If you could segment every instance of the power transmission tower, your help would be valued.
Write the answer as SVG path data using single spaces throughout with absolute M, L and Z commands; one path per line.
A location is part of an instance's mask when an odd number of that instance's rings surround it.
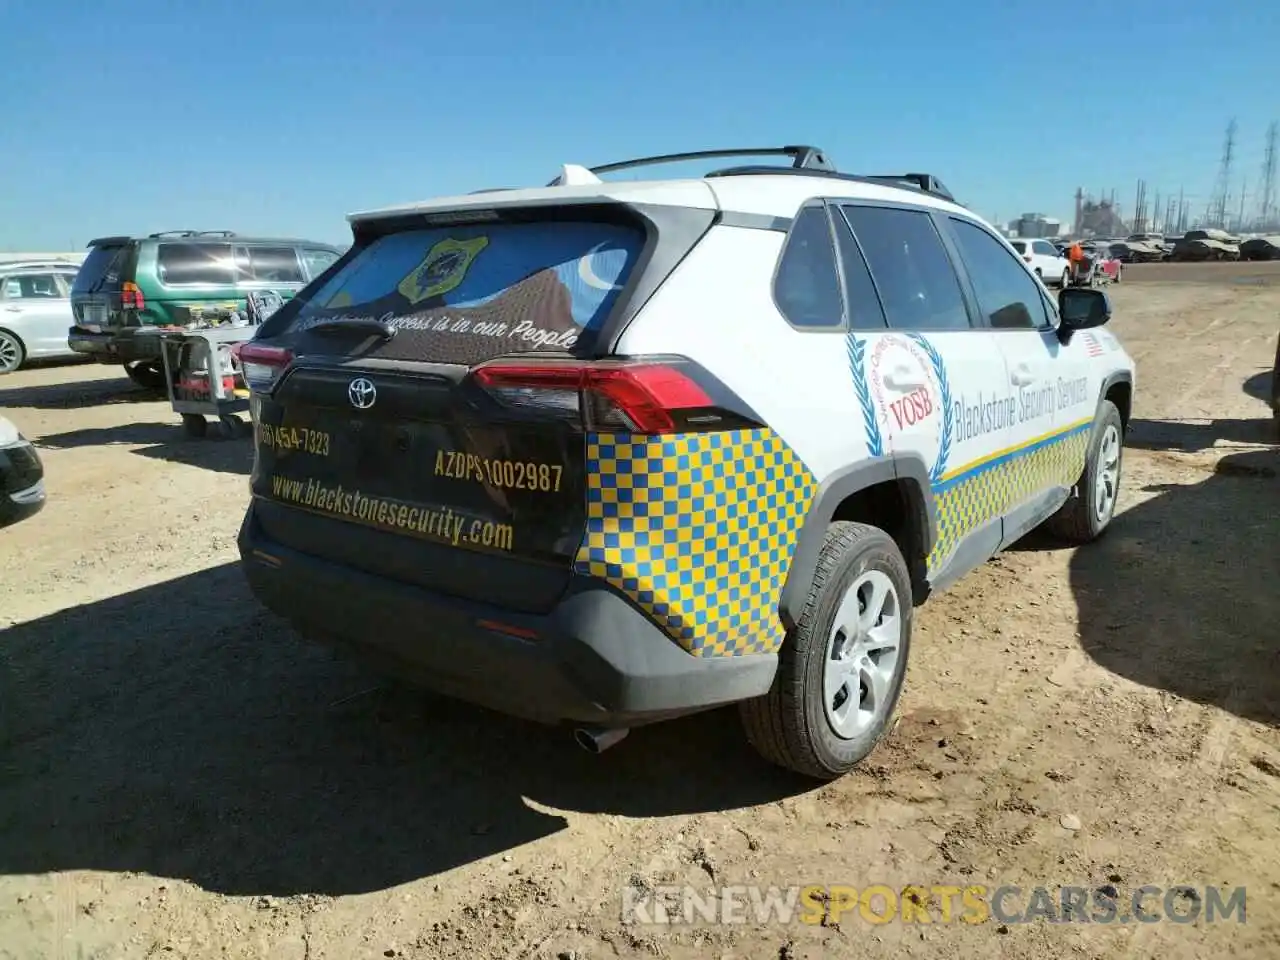
M 1227 127 L 1222 158 L 1206 216 L 1207 226 L 1217 228 L 1224 228 L 1226 224 L 1228 196 L 1230 189 L 1230 180 L 1234 155 L 1237 126 L 1236 119 L 1232 118 Z
M 1267 129 L 1259 208 L 1259 227 L 1266 230 L 1271 224 L 1275 211 L 1275 183 L 1277 155 L 1276 157 L 1277 140 L 1280 136 L 1280 125 L 1273 121 Z

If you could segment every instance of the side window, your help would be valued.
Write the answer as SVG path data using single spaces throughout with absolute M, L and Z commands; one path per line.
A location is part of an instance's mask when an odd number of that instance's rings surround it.
M 58 284 L 55 274 L 26 274 L 13 276 L 7 279 L 4 286 L 5 299 L 18 300 L 58 299 L 65 296 Z
M 784 317 L 794 326 L 805 328 L 842 328 L 844 322 L 843 305 L 830 227 L 825 209 L 821 206 L 805 207 L 797 217 L 785 242 L 774 283 L 775 300 Z
M 1016 258 L 1008 252 L 1000 242 L 979 226 L 953 217 L 951 221 L 958 246 L 973 283 L 980 308 L 994 329 L 1040 328 L 1048 323 L 1041 287 Z
M 899 208 L 847 205 L 842 210 L 864 254 L 879 293 L 888 324 L 891 328 L 917 330 L 968 330 L 971 325 L 958 278 L 931 216 L 924 212 Z
M 1036 241 L 1033 245 L 1034 251 L 1038 254 L 1052 257 L 1056 257 L 1059 255 L 1056 249 L 1052 245 L 1045 241 Z
M 332 251 L 319 248 L 301 248 L 301 253 L 307 269 L 308 274 L 312 279 L 318 276 L 338 259 L 338 255 Z
M 865 259 L 847 223 L 842 217 L 837 216 L 834 223 L 841 266 L 843 271 L 844 297 L 847 305 L 850 328 L 862 330 L 883 330 L 888 324 L 873 280 Z
M 306 282 L 295 250 L 292 246 L 250 246 L 248 249 L 252 275 L 255 280 L 261 282 L 300 284 Z
M 179 285 L 190 284 L 228 286 L 233 284 L 233 266 L 231 245 L 223 243 L 176 243 L 159 243 L 157 258 L 159 280 L 166 285 Z

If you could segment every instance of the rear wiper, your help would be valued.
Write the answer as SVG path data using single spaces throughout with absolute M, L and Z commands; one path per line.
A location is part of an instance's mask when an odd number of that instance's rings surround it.
M 397 333 L 397 328 L 391 326 L 384 321 L 372 319 L 348 319 L 344 318 L 318 323 L 308 328 L 308 332 L 324 335 L 362 333 L 367 336 L 375 336 L 382 340 L 389 340 Z

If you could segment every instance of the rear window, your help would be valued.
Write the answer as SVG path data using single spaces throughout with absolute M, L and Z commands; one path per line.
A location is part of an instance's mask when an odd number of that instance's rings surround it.
M 1025 242 L 1014 240 L 1016 241 L 1011 241 L 1011 246 L 1020 254 L 1026 254 L 1027 246 Z
M 311 277 L 317 277 L 327 269 L 332 263 L 338 259 L 338 255 L 335 251 L 319 248 L 302 248 L 301 253 Z
M 125 244 L 97 245 L 92 247 L 76 275 L 72 290 L 72 296 L 88 294 L 103 290 L 118 290 L 124 279 L 122 273 L 129 245 Z
M 378 319 L 397 329 L 397 335 L 378 350 L 378 356 L 470 365 L 506 353 L 536 350 L 568 351 L 584 333 L 598 329 L 615 303 L 645 242 L 643 230 L 615 223 L 559 221 L 427 229 L 394 233 L 372 241 L 302 303 L 289 328 L 299 330 L 334 319 Z
M 229 286 L 234 283 L 232 249 L 230 243 L 198 243 L 194 242 L 172 243 L 159 243 L 157 255 L 158 275 L 161 282 L 166 285 L 208 285 Z

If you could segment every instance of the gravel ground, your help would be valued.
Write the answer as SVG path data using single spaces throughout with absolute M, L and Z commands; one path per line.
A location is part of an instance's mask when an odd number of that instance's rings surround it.
M 3 958 L 717 957 L 1089 958 L 1280 957 L 1280 594 L 1280 461 L 1264 400 L 1280 317 L 1280 264 L 1133 266 L 1113 293 L 1117 331 L 1140 364 L 1135 420 L 1126 457 L 1122 512 L 1102 543 L 1073 552 L 1033 537 L 921 609 L 899 725 L 857 773 L 817 789 L 761 764 L 744 744 L 731 711 L 645 728 L 600 758 L 581 752 L 567 736 L 397 688 L 296 638 L 252 602 L 237 566 L 234 539 L 246 501 L 251 449 L 245 440 L 186 441 L 170 411 L 103 367 L 65 366 L 23 371 L 0 380 L 0 406 L 44 451 L 51 501 L 42 515 L 0 533 L 0 954 Z M 1142 884 L 1247 887 L 1247 922 L 1205 922 L 1202 896 L 1174 898 L 1195 923 L 871 923 L 854 911 L 818 924 L 758 922 L 656 926 L 620 922 L 624 894 L 663 883 L 768 885 L 1114 887 L 1122 904 Z

